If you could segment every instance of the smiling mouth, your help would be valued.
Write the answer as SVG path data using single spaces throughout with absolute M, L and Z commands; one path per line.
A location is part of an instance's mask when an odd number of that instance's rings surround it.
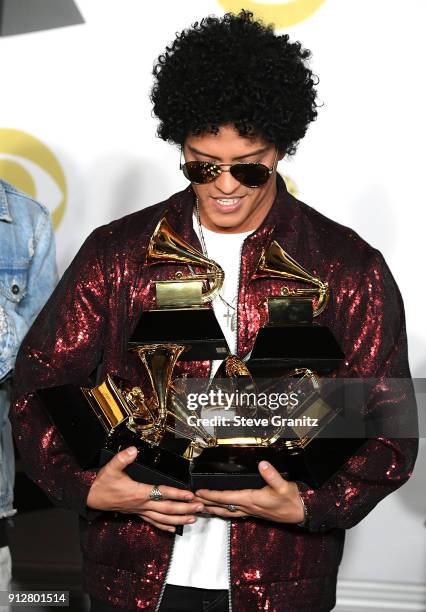
M 231 207 L 235 206 L 240 203 L 240 201 L 246 196 L 236 196 L 238 197 L 228 198 L 222 198 L 212 197 L 213 200 L 219 205 L 223 207 Z

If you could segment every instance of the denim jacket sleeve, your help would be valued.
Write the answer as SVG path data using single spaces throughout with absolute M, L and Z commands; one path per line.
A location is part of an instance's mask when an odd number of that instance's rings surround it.
M 57 281 L 54 238 L 49 213 L 46 208 L 25 194 L 20 192 L 12 186 L 0 180 L 0 517 L 12 516 L 16 511 L 13 507 L 14 465 L 14 454 L 9 413 L 11 374 L 15 366 L 15 361 L 19 347 L 34 319 L 43 306 L 53 289 Z
M 13 219 L 11 223 L 6 223 L 3 229 L 8 231 L 9 239 L 2 240 L 2 248 L 9 248 L 8 253 L 0 252 L 0 381 L 4 379 L 11 373 L 19 347 L 33 321 L 53 290 L 57 282 L 57 276 L 54 237 L 49 213 L 45 208 L 37 204 L 38 213 L 34 218 L 35 223 L 32 229 L 32 236 L 28 226 L 28 219 L 24 219 L 24 230 L 20 226 L 20 211 L 25 203 L 21 202 L 21 206 L 16 208 L 13 212 Z M 25 253 L 13 234 L 27 230 Z M 20 197 L 17 193 L 11 193 L 15 200 Z M 11 248 L 12 241 L 15 248 Z

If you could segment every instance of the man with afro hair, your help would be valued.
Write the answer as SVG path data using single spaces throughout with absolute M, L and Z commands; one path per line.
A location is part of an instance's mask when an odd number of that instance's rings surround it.
M 232 352 L 243 359 L 251 352 L 259 329 L 268 319 L 265 296 L 280 295 L 282 284 L 278 278 L 257 278 L 254 271 L 261 252 L 275 239 L 293 258 L 332 287 L 333 301 L 317 319 L 332 330 L 346 355 L 337 375 L 380 379 L 368 398 L 367 409 L 373 413 L 378 405 L 394 409 L 402 399 L 386 381 L 396 377 L 409 377 L 403 305 L 400 294 L 381 254 L 349 229 L 335 223 L 291 196 L 277 170 L 278 161 L 292 154 L 317 114 L 315 78 L 308 66 L 310 52 L 244 12 L 205 18 L 180 34 L 155 63 L 152 103 L 159 121 L 158 136 L 181 148 L 181 168 L 191 184 L 165 201 L 99 228 L 87 239 L 24 343 L 16 368 L 17 384 L 13 416 L 18 445 L 30 474 L 56 503 L 79 512 L 85 580 L 93 612 L 120 610 L 279 612 L 326 612 L 334 607 L 338 567 L 342 556 L 345 530 L 360 522 L 380 500 L 407 481 L 416 456 L 416 441 L 376 437 L 365 443 L 328 482 L 318 489 L 284 479 L 270 462 L 258 464 L 264 487 L 237 491 L 184 490 L 135 482 L 123 470 L 137 458 L 134 446 L 123 450 L 98 471 L 80 469 L 47 417 L 34 391 L 43 387 L 82 382 L 102 360 L 102 372 L 116 372 L 138 380 L 139 370 L 125 348 L 142 312 L 155 305 L 154 280 L 170 279 L 170 266 L 159 264 L 154 269 L 146 264 L 147 245 L 160 219 L 165 218 L 180 236 L 225 269 L 225 283 L 211 304 Z M 200 362 L 177 363 L 176 374 L 210 377 L 218 363 Z M 184 525 L 183 536 L 175 537 L 177 525 Z

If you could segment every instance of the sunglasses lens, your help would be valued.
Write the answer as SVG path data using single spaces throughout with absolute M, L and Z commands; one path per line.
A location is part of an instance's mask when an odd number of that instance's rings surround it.
M 182 167 L 182 168 L 185 177 L 191 182 L 201 184 L 208 183 L 216 179 L 220 175 L 221 171 L 219 167 L 214 164 L 206 162 L 195 161 L 186 162 Z
M 270 174 L 268 167 L 262 164 L 236 164 L 230 167 L 230 171 L 233 177 L 245 186 L 252 187 L 259 187 L 265 184 L 269 178 Z
M 244 185 L 250 187 L 259 187 L 265 184 L 268 180 L 270 175 L 270 171 L 268 167 L 262 164 L 256 163 L 239 163 L 230 166 L 229 171 L 235 179 Z M 205 184 L 211 182 L 219 177 L 222 171 L 220 166 L 208 162 L 196 161 L 190 161 L 183 164 L 182 169 L 185 177 L 191 182 L 197 184 Z

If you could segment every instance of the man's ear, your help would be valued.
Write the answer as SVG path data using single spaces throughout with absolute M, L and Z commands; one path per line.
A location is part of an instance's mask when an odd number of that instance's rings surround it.
M 278 152 L 277 161 L 281 161 L 284 157 L 286 153 L 285 150 L 278 150 Z

